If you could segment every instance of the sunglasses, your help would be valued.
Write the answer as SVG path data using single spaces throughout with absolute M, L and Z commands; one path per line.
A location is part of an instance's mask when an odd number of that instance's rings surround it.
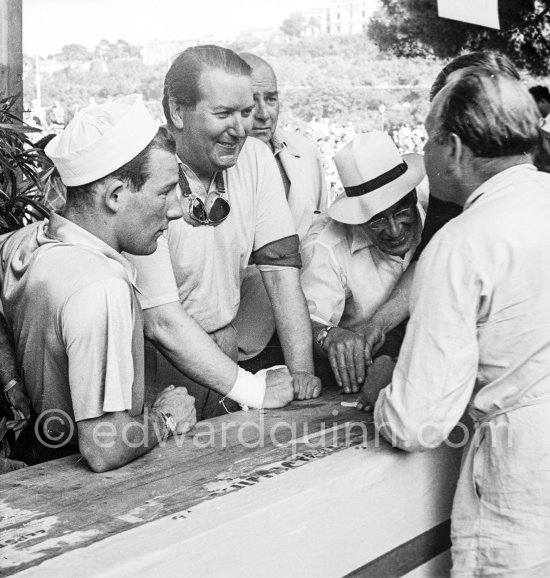
M 211 226 L 215 226 L 223 222 L 228 216 L 230 212 L 230 207 L 229 202 L 223 197 L 226 193 L 222 173 L 218 172 L 215 178 L 216 190 L 208 194 L 205 202 L 191 191 L 188 180 L 180 164 L 179 167 L 179 182 L 182 194 L 188 201 L 187 212 L 189 217 L 195 222 L 201 225 Z

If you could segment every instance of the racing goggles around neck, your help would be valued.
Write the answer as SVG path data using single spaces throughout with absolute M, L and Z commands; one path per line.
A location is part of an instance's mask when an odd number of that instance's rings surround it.
M 215 179 L 216 190 L 208 193 L 205 202 L 199 197 L 191 191 L 188 180 L 180 163 L 179 168 L 179 183 L 182 194 L 188 201 L 187 212 L 190 218 L 195 222 L 201 225 L 211 226 L 215 226 L 223 222 L 228 216 L 231 210 L 229 202 L 224 196 L 226 194 L 222 171 L 217 173 Z

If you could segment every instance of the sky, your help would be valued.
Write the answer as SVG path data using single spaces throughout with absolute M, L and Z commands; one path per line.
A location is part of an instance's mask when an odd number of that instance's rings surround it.
M 36 52 L 44 56 L 58 52 L 63 45 L 74 43 L 85 45 L 89 50 L 104 38 L 110 41 L 122 39 L 134 45 L 142 46 L 151 40 L 180 40 L 202 38 L 212 35 L 218 39 L 229 39 L 242 31 L 253 28 L 278 27 L 289 13 L 326 4 L 329 0 L 23 0 L 23 49 L 26 54 L 32 55 Z

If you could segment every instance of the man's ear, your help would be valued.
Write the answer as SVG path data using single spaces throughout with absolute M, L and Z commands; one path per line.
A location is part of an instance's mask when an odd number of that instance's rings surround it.
M 470 166 L 475 156 L 470 148 L 463 142 L 459 136 L 454 133 L 450 133 L 448 139 L 449 137 L 448 157 L 447 161 L 450 169 L 455 175 L 464 173 L 464 171 L 468 174 L 471 170 Z
M 103 184 L 103 189 L 102 193 L 105 206 L 112 212 L 114 213 L 118 212 L 125 201 L 125 195 L 129 192 L 128 185 L 118 178 L 112 178 L 106 180 Z
M 178 129 L 183 129 L 183 107 L 172 99 L 169 99 L 169 107 L 171 120 L 173 125 Z
M 459 136 L 454 133 L 450 133 L 448 136 L 449 141 L 448 142 L 449 146 L 447 150 L 448 150 L 448 162 L 450 167 L 457 167 L 463 164 L 466 159 L 471 153 L 470 149 L 465 145 Z

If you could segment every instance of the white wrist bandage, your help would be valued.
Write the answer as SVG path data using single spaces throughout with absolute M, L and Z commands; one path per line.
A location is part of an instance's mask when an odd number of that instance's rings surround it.
M 254 408 L 260 408 L 262 407 L 266 389 L 266 380 L 264 375 L 253 374 L 239 367 L 237 379 L 232 388 L 226 396 L 242 405 Z
M 266 377 L 267 371 L 274 369 L 282 368 L 287 366 L 282 365 L 272 367 L 258 371 L 255 375 L 239 367 L 237 379 L 232 388 L 226 396 L 237 402 L 243 406 L 254 408 L 262 408 L 266 390 Z

